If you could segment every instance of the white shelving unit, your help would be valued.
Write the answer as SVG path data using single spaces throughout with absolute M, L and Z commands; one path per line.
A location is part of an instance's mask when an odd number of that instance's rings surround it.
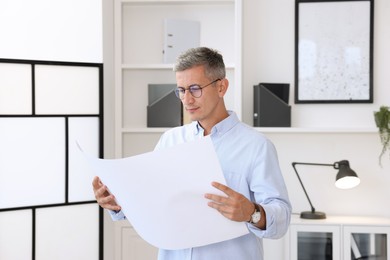
M 241 71 L 241 42 L 242 0 L 148 0 L 114 0 L 114 44 L 115 134 L 115 157 L 120 158 L 146 152 L 152 150 L 160 135 L 169 128 L 147 128 L 147 119 L 148 84 L 171 84 L 176 82 L 172 64 L 163 64 L 164 24 L 164 19 L 176 19 L 200 21 L 200 45 L 217 49 L 223 54 L 227 71 L 227 77 L 230 83 L 228 93 L 225 100 L 228 108 L 234 110 L 240 118 L 242 106 L 241 101 L 242 86 Z M 156 259 L 156 249 L 148 245 L 139 238 L 133 228 L 126 222 L 115 223 L 115 244 L 121 246 L 115 249 L 115 259 Z
M 342 216 L 329 216 L 323 220 L 309 220 L 301 219 L 295 215 L 292 218 L 290 228 L 287 236 L 288 244 L 287 242 L 286 258 L 291 260 L 302 259 L 327 259 L 325 253 L 334 260 L 349 259 L 361 259 L 358 257 L 366 257 L 370 254 L 371 258 L 361 258 L 364 259 L 373 259 L 390 260 L 390 254 L 389 250 L 390 246 L 390 218 L 366 217 Z
M 235 111 L 241 118 L 241 84 L 241 20 L 242 4 L 241 0 L 211 0 L 207 1 L 169 0 L 152 1 L 148 0 L 141 1 L 127 0 L 115 0 L 114 11 L 114 33 L 115 43 L 114 47 L 115 85 L 115 112 L 116 116 L 115 129 L 115 156 L 119 158 L 144 152 L 153 147 L 152 144 L 166 128 L 146 128 L 146 121 L 147 115 L 146 111 L 148 97 L 147 84 L 162 84 L 175 83 L 175 76 L 173 70 L 173 64 L 163 64 L 164 24 L 164 18 L 200 21 L 200 45 L 214 48 L 220 51 L 224 56 L 227 69 L 227 77 L 230 83 L 230 88 L 226 98 L 227 107 Z M 134 139 L 140 142 L 144 140 L 148 145 L 141 147 L 133 144 Z

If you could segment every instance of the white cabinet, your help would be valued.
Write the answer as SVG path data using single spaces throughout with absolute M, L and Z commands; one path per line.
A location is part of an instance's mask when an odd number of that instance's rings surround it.
M 218 49 L 224 56 L 225 64 L 227 68 L 227 77 L 230 83 L 228 92 L 225 99 L 227 108 L 235 111 L 241 118 L 241 14 L 242 4 L 241 0 L 211 0 L 207 1 L 201 0 L 192 1 L 184 0 L 161 0 L 157 1 L 115 0 L 114 13 L 114 38 L 115 108 L 116 119 L 115 128 L 115 143 L 116 157 L 129 156 L 148 151 L 154 147 L 155 142 L 151 143 L 150 138 L 156 140 L 166 128 L 147 128 L 148 84 L 175 84 L 175 76 L 173 70 L 173 64 L 164 63 L 163 51 L 164 47 L 164 23 L 165 19 L 193 21 L 200 22 L 200 45 Z
M 390 246 L 390 218 L 361 217 L 331 216 L 323 220 L 305 220 L 293 215 L 287 238 L 288 240 L 286 254 L 286 259 L 297 260 L 310 260 L 314 259 L 319 260 L 325 259 L 340 260 L 365 259 L 390 260 L 389 250 Z

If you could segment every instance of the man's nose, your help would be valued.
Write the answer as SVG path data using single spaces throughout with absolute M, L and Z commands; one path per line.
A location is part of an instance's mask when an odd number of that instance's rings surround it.
M 185 103 L 191 103 L 193 100 L 194 99 L 192 95 L 189 90 L 188 88 L 184 93 L 183 95 L 182 102 Z

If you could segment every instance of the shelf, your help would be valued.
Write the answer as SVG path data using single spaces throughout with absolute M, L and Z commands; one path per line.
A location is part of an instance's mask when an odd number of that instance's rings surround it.
M 211 4 L 215 3 L 219 4 L 224 3 L 228 3 L 230 4 L 236 2 L 233 0 L 185 0 L 122 0 L 120 1 L 124 4 L 144 4 L 142 5 L 149 4 L 197 4 Z
M 298 128 L 292 127 L 294 128 L 288 127 L 253 127 L 258 131 L 264 133 L 284 133 L 289 134 L 293 133 L 294 134 L 305 134 L 305 133 L 309 134 L 313 133 L 314 134 L 318 133 L 319 134 L 328 133 L 333 134 L 342 133 L 346 133 L 375 134 L 379 131 L 375 128 Z M 139 127 L 137 128 L 122 128 L 122 133 L 162 133 L 171 128 L 146 128 Z
M 153 69 L 168 69 L 172 70 L 173 68 L 173 64 L 122 64 L 122 69 L 135 69 L 133 70 L 140 69 L 146 69 L 144 70 Z
M 325 128 L 305 127 L 255 127 L 256 130 L 263 133 L 317 133 L 376 133 L 379 131 L 375 128 L 369 127 L 345 128 L 339 127 L 340 128 L 333 127 L 335 128 Z
M 151 64 L 130 64 L 126 63 L 128 64 L 122 64 L 122 69 L 126 70 L 136 70 L 138 69 L 147 70 L 159 69 L 164 70 L 173 70 L 173 68 L 174 64 L 163 64 L 159 63 Z M 236 65 L 232 64 L 225 64 L 226 69 L 234 69 Z
M 125 134 L 126 133 L 163 133 L 171 128 L 161 128 L 157 127 L 155 128 L 123 128 L 121 132 Z
M 357 216 L 329 216 L 325 219 L 317 220 L 303 219 L 296 215 L 293 215 L 291 219 L 291 224 L 296 225 L 331 225 L 335 224 L 340 225 L 338 224 L 349 225 L 359 225 L 380 226 L 390 226 L 390 218 L 382 217 Z

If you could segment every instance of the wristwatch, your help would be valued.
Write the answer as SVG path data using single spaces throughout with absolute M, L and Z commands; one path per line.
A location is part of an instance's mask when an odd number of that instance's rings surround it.
M 260 220 L 261 219 L 261 215 L 260 206 L 258 204 L 254 203 L 255 209 L 254 213 L 251 215 L 251 219 L 250 219 L 249 223 L 253 224 L 257 224 Z

